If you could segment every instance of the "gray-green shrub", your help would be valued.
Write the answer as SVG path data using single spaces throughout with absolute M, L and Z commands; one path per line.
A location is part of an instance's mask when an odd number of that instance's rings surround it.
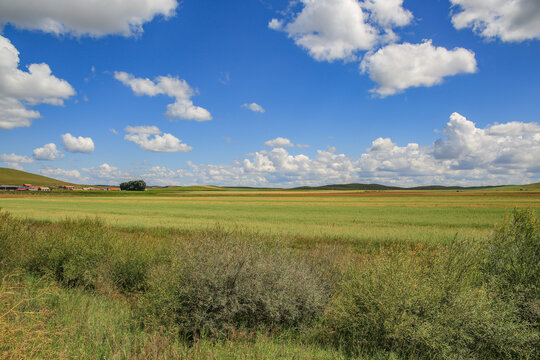
M 191 340 L 202 336 L 217 338 L 225 336 L 235 329 L 260 330 L 268 330 L 300 326 L 311 321 L 322 311 L 330 295 L 328 286 L 313 267 L 308 264 L 304 259 L 281 246 L 261 241 L 254 237 L 240 239 L 222 232 L 217 232 L 212 236 L 184 243 L 175 251 L 170 264 L 157 267 L 151 274 L 148 283 L 148 288 L 141 303 L 141 308 L 147 321 L 157 320 L 160 324 L 177 327 L 181 336 Z

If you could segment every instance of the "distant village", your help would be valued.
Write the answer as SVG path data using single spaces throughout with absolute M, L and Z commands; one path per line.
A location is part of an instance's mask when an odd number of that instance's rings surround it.
M 120 187 L 77 187 L 69 185 L 53 186 L 49 187 L 45 186 L 37 186 L 30 184 L 25 184 L 21 185 L 0 185 L 0 191 L 32 191 L 49 192 L 55 190 L 85 191 L 121 191 Z

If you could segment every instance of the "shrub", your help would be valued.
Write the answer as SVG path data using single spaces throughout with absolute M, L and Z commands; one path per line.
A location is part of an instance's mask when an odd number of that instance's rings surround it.
M 355 271 L 349 280 L 345 281 L 325 312 L 318 337 L 352 354 L 375 353 L 380 350 L 396 353 L 407 358 L 533 358 L 537 355 L 538 332 L 520 321 L 512 304 L 493 296 L 487 287 L 482 285 L 482 275 L 478 258 L 482 253 L 478 243 L 454 240 L 450 246 L 438 252 L 425 252 L 418 254 L 392 254 L 386 258 L 375 260 L 369 266 Z
M 203 238 L 183 244 L 175 251 L 170 264 L 157 267 L 151 274 L 148 283 L 148 288 L 141 302 L 141 309 L 147 322 L 157 318 L 157 323 L 177 327 L 180 335 L 189 340 L 202 337 L 220 338 L 239 328 L 250 330 L 261 329 L 265 330 L 300 326 L 309 322 L 322 311 L 329 297 L 328 287 L 318 275 L 316 269 L 312 268 L 300 257 L 283 248 L 251 238 L 238 239 L 223 232 L 218 231 Z
M 78 286 L 111 290 L 117 288 L 126 292 L 143 291 L 150 266 L 155 263 L 163 252 L 163 246 L 153 243 L 144 237 L 137 234 L 123 234 L 110 228 L 97 219 L 66 220 L 56 223 L 17 219 L 4 212 L 0 212 L 0 271 L 20 267 L 39 275 L 50 275 L 63 284 L 70 286 Z
M 485 260 L 483 269 L 489 279 L 490 283 L 501 297 L 508 301 L 515 301 L 521 309 L 520 313 L 523 319 L 532 323 L 538 327 L 540 320 L 540 223 L 533 210 L 523 210 L 515 209 L 511 216 L 507 217 L 503 223 L 497 226 L 487 245 Z
M 130 181 L 121 183 L 120 185 L 120 189 L 124 191 L 144 191 L 146 188 L 146 183 L 142 180 L 137 180 L 133 181 Z

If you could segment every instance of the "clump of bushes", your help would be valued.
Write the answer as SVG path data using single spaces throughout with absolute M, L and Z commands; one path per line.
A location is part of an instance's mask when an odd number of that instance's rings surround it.
M 540 338 L 537 325 L 523 319 L 520 315 L 523 304 L 538 304 L 538 251 L 540 244 L 538 237 L 538 222 L 531 211 L 515 211 L 512 218 L 499 227 L 486 243 L 471 241 L 456 240 L 439 251 L 403 253 L 395 253 L 372 261 L 370 265 L 354 271 L 348 279 L 341 284 L 340 289 L 325 311 L 317 336 L 352 354 L 375 353 L 381 350 L 402 355 L 407 358 L 485 358 L 538 358 Z
M 145 181 L 141 180 L 133 180 L 135 181 L 130 181 L 121 183 L 120 185 L 120 189 L 124 191 L 145 191 L 146 189 L 146 185 Z
M 330 296 L 330 287 L 320 275 L 318 270 L 306 262 L 303 258 L 280 246 L 251 237 L 238 238 L 223 232 L 211 239 L 203 238 L 182 244 L 174 253 L 171 263 L 157 268 L 150 275 L 147 289 L 141 302 L 141 308 L 146 320 L 177 328 L 180 335 L 189 340 L 202 337 L 223 338 L 232 332 L 241 329 L 250 331 L 259 329 L 264 331 L 303 326 L 308 323 L 321 313 Z
M 56 223 L 17 219 L 4 212 L 0 212 L 0 267 L 5 269 L 22 268 L 38 275 L 50 275 L 60 283 L 70 287 L 74 286 L 131 292 L 143 290 L 150 267 L 159 256 L 160 248 L 134 237 L 124 238 L 97 219 L 66 220 Z

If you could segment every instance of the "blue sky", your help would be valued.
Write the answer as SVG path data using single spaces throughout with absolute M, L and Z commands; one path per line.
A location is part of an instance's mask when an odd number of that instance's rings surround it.
M 140 0 L 80 2 L 65 0 L 0 1 L 0 165 L 80 183 L 118 183 L 125 180 L 143 178 L 150 184 L 201 184 L 267 186 L 320 185 L 330 183 L 371 182 L 409 186 L 422 184 L 471 185 L 538 182 L 540 178 L 540 40 L 540 6 L 536 0 L 467 0 L 435 1 L 369 0 L 237 1 L 199 0 Z

